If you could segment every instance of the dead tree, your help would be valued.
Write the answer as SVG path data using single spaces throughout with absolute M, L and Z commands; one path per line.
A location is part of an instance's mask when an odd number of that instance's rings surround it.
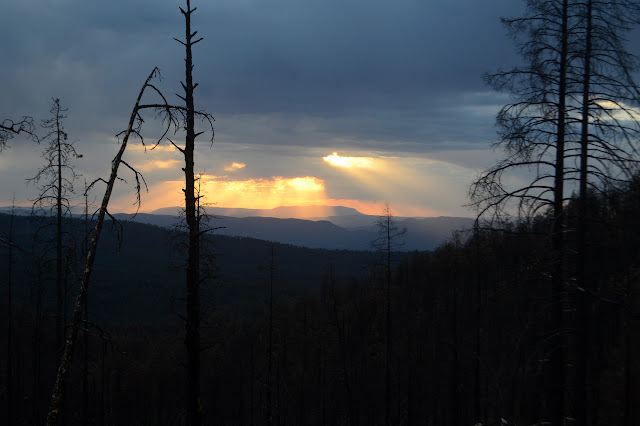
M 588 330 L 591 325 L 597 322 L 598 291 L 590 281 L 587 271 L 587 236 L 589 225 L 588 198 L 590 193 L 606 194 L 608 189 L 622 181 L 632 180 L 639 163 L 637 142 L 640 138 L 640 123 L 633 107 L 640 106 L 640 90 L 632 76 L 640 67 L 639 60 L 626 49 L 624 35 L 640 22 L 640 3 L 634 0 L 576 0 L 577 33 L 584 46 L 580 72 L 582 91 L 574 96 L 574 102 L 581 106 L 581 130 L 579 145 L 571 152 L 579 178 L 577 230 L 577 262 L 575 274 L 576 286 L 576 409 L 576 425 L 586 425 L 590 416 L 587 389 L 593 387 L 588 382 L 588 356 L 592 342 Z M 597 377 L 597 368 L 592 377 Z
M 36 127 L 33 122 L 33 117 L 25 116 L 18 122 L 8 119 L 4 119 L 0 125 L 0 152 L 7 148 L 7 142 L 17 135 L 25 134 L 34 141 L 38 142 L 38 138 L 35 132 Z
M 575 120 L 571 121 L 572 111 L 567 102 L 568 86 L 567 77 L 571 63 L 571 53 L 577 51 L 569 32 L 569 0 L 529 0 L 524 18 L 502 19 L 525 61 L 526 65 L 484 76 L 487 82 L 497 90 L 511 94 L 515 100 L 501 109 L 497 116 L 500 140 L 495 146 L 503 149 L 507 155 L 497 165 L 482 173 L 470 187 L 471 204 L 483 219 L 503 221 L 515 218 L 529 219 L 546 210 L 551 219 L 551 244 L 553 255 L 550 268 L 552 304 L 550 335 L 552 339 L 549 388 L 552 404 L 550 415 L 551 424 L 563 425 L 565 385 L 563 327 L 563 298 L 566 291 L 564 282 L 565 178 L 566 142 L 572 135 Z M 503 177 L 515 171 L 527 171 L 530 177 L 524 185 L 513 186 Z
M 386 202 L 382 213 L 379 217 L 376 223 L 378 237 L 370 244 L 384 256 L 386 283 L 385 302 L 386 324 L 386 345 L 385 368 L 385 425 L 392 425 L 391 412 L 391 369 L 390 362 L 392 354 L 391 317 L 391 274 L 392 254 L 403 244 L 402 240 L 407 231 L 406 227 L 399 227 L 392 214 L 390 206 L 388 202 Z
M 162 119 L 164 132 L 152 146 L 151 150 L 165 138 L 185 156 L 185 201 L 186 220 L 189 230 L 189 255 L 187 269 L 187 334 L 186 341 L 189 354 L 188 404 L 189 424 L 200 424 L 201 410 L 199 375 L 200 348 L 199 337 L 199 268 L 200 264 L 199 247 L 200 237 L 211 229 L 200 230 L 200 216 L 197 216 L 196 204 L 200 197 L 195 192 L 194 164 L 193 159 L 195 140 L 201 133 L 195 133 L 195 116 L 208 124 L 213 139 L 213 118 L 210 114 L 195 109 L 193 101 L 193 91 L 197 85 L 193 85 L 191 47 L 202 39 L 194 40 L 195 32 L 191 34 L 190 25 L 191 14 L 195 11 L 187 0 L 187 11 L 181 9 L 186 21 L 186 42 L 181 42 L 186 48 L 186 70 L 185 97 L 177 95 L 186 102 L 186 106 L 169 104 L 161 91 L 152 83 L 152 79 L 160 74 L 156 67 L 147 78 L 140 91 L 130 117 L 127 129 L 117 135 L 122 138 L 119 151 L 111 162 L 111 174 L 107 180 L 97 179 L 90 186 L 98 182 L 105 183 L 106 189 L 97 216 L 86 258 L 85 267 L 70 323 L 63 353 L 51 398 L 50 407 L 47 419 L 47 426 L 56 424 L 62 402 L 64 389 L 68 376 L 79 328 L 82 322 L 82 315 L 97 249 L 97 245 L 106 215 L 111 216 L 108 212 L 108 204 L 118 176 L 119 165 L 123 165 L 134 173 L 137 195 L 137 204 L 140 205 L 140 193 L 145 182 L 143 177 L 122 158 L 130 137 L 139 138 L 143 146 L 147 146 L 141 133 L 142 120 L 141 111 L 152 108 Z M 186 130 L 187 135 L 184 147 L 180 147 L 169 138 L 170 131 L 176 133 L 181 129 Z M 160 102 L 142 104 L 142 98 L 148 90 L 160 98 Z
M 63 218 L 71 214 L 71 202 L 70 197 L 74 191 L 73 184 L 78 176 L 71 162 L 74 158 L 83 158 L 75 151 L 74 142 L 69 140 L 68 133 L 64 130 L 63 121 L 67 117 L 65 113 L 67 109 L 62 108 L 59 99 L 55 97 L 51 110 L 52 117 L 42 121 L 42 127 L 48 132 L 41 140 L 48 143 L 42 155 L 46 163 L 33 178 L 27 179 L 27 183 L 35 185 L 39 191 L 39 195 L 33 202 L 33 209 L 34 213 L 39 210 L 48 216 L 52 214 L 56 217 L 55 229 L 56 296 L 57 303 L 56 322 L 56 339 L 57 351 L 61 350 L 64 340 L 64 323 L 66 284 L 63 278 L 64 274 L 63 267 L 64 262 L 63 255 L 64 238 L 63 225 Z
M 97 250 L 97 246 L 106 215 L 115 221 L 108 211 L 108 204 L 116 182 L 121 179 L 118 175 L 119 166 L 123 165 L 134 174 L 137 199 L 135 204 L 140 205 L 142 187 L 147 185 L 142 175 L 123 159 L 126 148 L 130 138 L 138 138 L 144 147 L 152 149 L 166 138 L 181 151 L 186 150 L 176 146 L 168 137 L 171 131 L 175 133 L 182 128 L 187 128 L 188 117 L 197 117 L 209 124 L 210 129 L 213 135 L 213 117 L 208 113 L 185 107 L 169 104 L 163 94 L 152 82 L 155 77 L 159 77 L 159 70 L 155 67 L 145 81 L 141 88 L 131 113 L 127 129 L 116 136 L 121 139 L 119 150 L 111 162 L 111 172 L 108 179 L 97 179 L 89 185 L 89 189 L 99 182 L 103 183 L 106 187 L 101 204 L 97 212 L 96 224 L 93 229 L 86 257 L 85 265 L 68 330 L 63 353 L 52 393 L 47 420 L 47 425 L 55 425 L 60 413 L 64 390 L 72 362 L 74 350 L 79 329 L 82 323 L 82 313 L 86 302 L 86 298 Z M 141 132 L 143 121 L 141 113 L 148 109 L 156 111 L 156 115 L 162 117 L 163 131 L 160 137 L 151 145 L 147 145 Z M 160 98 L 160 102 L 142 104 L 142 98 L 148 91 Z M 197 134 L 192 133 L 194 139 Z
M 139 204 L 142 184 L 146 184 L 142 176 L 123 159 L 130 137 L 139 137 L 144 145 L 144 141 L 141 132 L 142 120 L 141 111 L 148 108 L 157 110 L 162 116 L 166 127 L 158 143 L 165 137 L 173 126 L 177 126 L 179 114 L 184 110 L 180 107 L 173 107 L 168 104 L 162 94 L 152 83 L 152 79 L 160 74 L 155 67 L 143 84 L 131 113 L 127 129 L 117 136 L 122 137 L 119 150 L 111 162 L 111 172 L 108 179 L 97 178 L 89 187 L 90 188 L 99 182 L 105 183 L 106 187 L 100 207 L 97 212 L 96 222 L 87 251 L 85 265 L 68 330 L 64 348 L 51 397 L 49 410 L 46 421 L 46 425 L 55 425 L 60 414 L 65 387 L 72 363 L 75 345 L 77 340 L 78 332 L 82 323 L 82 315 L 86 301 L 87 293 L 96 256 L 98 243 L 106 216 L 113 218 L 108 211 L 108 206 L 115 184 L 119 180 L 118 173 L 119 168 L 122 164 L 133 173 L 136 181 L 137 199 Z M 142 104 L 142 97 L 148 90 L 153 92 L 161 97 L 164 103 Z
M 196 112 L 194 104 L 194 91 L 198 84 L 193 82 L 193 72 L 192 47 L 203 39 L 195 38 L 197 31 L 191 32 L 191 17 L 196 8 L 191 8 L 190 1 L 186 0 L 186 9 L 179 8 L 185 19 L 185 40 L 174 39 L 185 47 L 185 81 L 181 83 L 184 90 L 184 96 L 177 95 L 184 101 L 185 106 L 182 110 L 184 115 L 184 128 L 186 135 L 184 146 L 178 146 L 175 142 L 171 142 L 184 156 L 185 165 L 183 169 L 185 177 L 185 186 L 183 190 L 185 195 L 185 220 L 187 225 L 188 241 L 188 255 L 186 269 L 187 308 L 185 330 L 185 344 L 187 351 L 187 425 L 200 425 L 202 417 L 202 407 L 200 395 L 200 357 L 201 347 L 200 324 L 201 317 L 200 296 L 200 286 L 201 282 L 200 271 L 200 242 L 202 235 L 212 229 L 201 229 L 201 217 L 199 209 L 199 201 L 202 196 L 196 188 L 196 180 L 194 168 L 195 139 L 204 132 L 195 132 L 195 117 L 200 114 L 201 118 L 207 120 L 213 131 L 212 122 L 213 118 L 209 115 Z
M 586 356 L 587 293 L 593 293 L 585 283 L 587 198 L 589 192 L 606 195 L 608 189 L 632 178 L 639 165 L 637 140 L 640 135 L 640 128 L 634 108 L 640 105 L 639 91 L 632 77 L 638 66 L 638 60 L 626 50 L 623 34 L 640 21 L 640 5 L 634 0 L 528 0 L 526 15 L 522 18 L 503 20 L 526 62 L 524 66 L 486 76 L 487 81 L 498 90 L 514 95 L 514 102 L 503 107 L 497 117 L 500 139 L 496 146 L 505 150 L 506 158 L 478 177 L 469 190 L 472 203 L 484 218 L 516 217 L 530 219 L 545 210 L 551 220 L 552 266 L 548 274 L 551 278 L 553 299 L 551 335 L 555 336 L 552 360 L 552 424 L 562 424 L 566 411 L 562 406 L 565 396 L 563 378 L 567 376 L 563 367 L 564 349 L 567 344 L 560 336 L 563 325 L 562 304 L 576 303 L 578 333 L 576 410 L 578 425 L 586 422 L 586 363 L 582 357 Z M 569 201 L 569 189 L 578 190 L 577 268 L 573 277 L 565 259 L 568 247 L 565 237 L 568 229 L 564 205 Z M 503 177 L 516 169 L 529 173 L 525 185 L 513 186 Z

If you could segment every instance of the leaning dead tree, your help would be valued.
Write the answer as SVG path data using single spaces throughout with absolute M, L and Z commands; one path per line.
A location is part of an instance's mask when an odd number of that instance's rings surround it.
M 73 355 L 78 333 L 82 319 L 82 314 L 86 299 L 88 287 L 97 251 L 97 247 L 106 215 L 110 215 L 107 210 L 109 201 L 118 176 L 118 171 L 121 164 L 133 170 L 137 181 L 140 175 L 123 160 L 124 155 L 130 136 L 139 134 L 142 119 L 140 115 L 140 102 L 146 90 L 152 86 L 151 81 L 158 71 L 154 69 L 143 84 L 131 114 L 127 129 L 124 133 L 119 150 L 111 163 L 111 172 L 107 181 L 100 179 L 94 182 L 102 181 L 106 183 L 106 188 L 101 205 L 98 211 L 97 220 L 88 250 L 80 288 L 76 299 L 69 329 L 50 402 L 50 407 L 46 422 L 47 425 L 56 425 L 62 404 L 64 391 L 72 363 Z
M 141 88 L 131 113 L 127 129 L 116 136 L 121 140 L 119 149 L 111 163 L 111 171 L 108 179 L 97 178 L 89 187 L 93 187 L 98 183 L 103 183 L 106 187 L 100 207 L 97 212 L 97 217 L 86 256 L 85 265 L 68 330 L 64 348 L 51 397 L 49 410 L 46 421 L 46 425 L 55 425 L 61 410 L 65 389 L 73 359 L 74 350 L 82 320 L 82 314 L 86 301 L 87 293 L 96 256 L 98 243 L 106 215 L 113 219 L 108 210 L 108 205 L 117 180 L 123 180 L 117 175 L 121 165 L 130 170 L 135 176 L 138 208 L 141 200 L 140 195 L 143 185 L 146 186 L 143 176 L 134 168 L 123 159 L 130 138 L 138 138 L 143 146 L 147 146 L 141 132 L 144 121 L 141 114 L 146 109 L 154 110 L 162 118 L 163 128 L 162 134 L 150 147 L 156 147 L 172 131 L 176 132 L 182 127 L 186 119 L 186 107 L 170 105 L 163 94 L 152 82 L 155 77 L 159 77 L 159 70 L 155 67 L 145 81 Z M 160 98 L 160 102 L 146 104 L 142 103 L 143 96 L 148 92 Z M 210 115 L 200 112 L 193 113 L 200 116 L 213 120 Z

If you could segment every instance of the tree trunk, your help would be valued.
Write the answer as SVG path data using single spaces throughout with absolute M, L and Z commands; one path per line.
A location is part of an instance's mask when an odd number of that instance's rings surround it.
M 554 343 L 551 361 L 551 422 L 553 426 L 562 426 L 564 422 L 564 397 L 565 383 L 564 368 L 565 356 L 563 327 L 564 323 L 563 318 L 564 304 L 562 299 L 564 292 L 564 238 L 563 234 L 564 222 L 564 212 L 563 208 L 564 194 L 564 159 L 566 100 L 566 87 L 568 44 L 568 0 L 563 0 L 562 15 L 560 70 L 558 93 L 557 139 L 556 150 L 554 192 L 554 210 L 552 236 L 552 243 L 554 259 L 554 267 L 552 283 L 553 298 L 552 305 L 552 332 L 555 337 L 552 341 Z
M 146 80 L 140 91 L 133 110 L 119 150 L 111 164 L 111 172 L 102 201 L 87 254 L 85 266 L 69 327 L 69 332 L 66 339 L 63 353 L 60 362 L 50 402 L 50 406 L 46 422 L 46 426 L 52 426 L 57 424 L 63 401 L 63 395 L 72 362 L 77 335 L 82 321 L 82 314 L 86 299 L 89 284 L 97 251 L 98 243 L 107 212 L 107 208 L 117 177 L 119 166 L 123 162 L 122 158 L 126 149 L 129 137 L 134 130 L 134 125 L 139 113 L 139 107 L 142 96 L 150 81 L 157 72 L 155 67 Z
M 59 361 L 64 343 L 64 287 L 62 277 L 63 274 L 62 261 L 62 193 L 63 189 L 62 184 L 62 157 L 60 111 L 60 107 L 57 102 L 56 123 L 56 138 L 57 160 L 56 169 L 57 167 L 56 210 L 57 215 L 56 220 L 56 283 L 57 305 L 56 330 L 57 341 L 56 339 L 57 360 Z
M 330 265 L 329 272 L 329 276 L 331 287 L 332 311 L 334 321 L 337 335 L 343 370 L 348 412 L 349 420 L 349 424 L 353 426 L 357 424 L 354 413 L 354 400 L 351 387 L 350 374 L 347 361 L 347 352 L 344 332 L 343 327 L 339 319 L 336 290 L 335 285 L 335 273 L 333 265 Z
M 386 401 L 386 412 L 385 410 L 386 425 L 391 426 L 391 373 L 390 369 L 391 347 L 391 270 L 392 238 L 391 234 L 392 226 L 390 213 L 386 217 L 387 247 L 386 254 L 387 258 L 386 273 L 386 352 L 385 379 Z
M 193 93 L 194 89 L 192 73 L 193 68 L 192 59 L 192 52 L 193 38 L 196 33 L 191 33 L 191 15 L 195 10 L 190 8 L 190 1 L 187 0 L 187 10 L 179 8 L 185 17 L 185 30 L 186 38 L 183 44 L 186 50 L 185 67 L 185 82 L 183 86 L 185 91 L 186 115 L 186 134 L 185 147 L 183 151 L 185 162 L 184 172 L 185 176 L 185 218 L 188 229 L 188 256 L 186 274 L 187 302 L 186 330 L 185 342 L 187 353 L 187 424 L 191 426 L 201 425 L 202 409 L 200 394 L 200 291 L 200 230 L 196 207 L 198 196 L 196 197 L 194 167 L 195 131 L 194 119 L 195 113 Z
M 13 362 L 13 311 L 12 289 L 13 285 L 12 281 L 13 259 L 13 222 L 15 213 L 14 210 L 15 205 L 14 203 L 10 218 L 8 249 L 9 249 L 7 283 L 8 289 L 7 296 L 8 310 L 7 333 L 7 390 L 8 394 L 7 399 L 7 417 L 8 425 L 13 425 L 14 415 L 13 409 L 14 405 Z
M 269 323 L 268 338 L 267 371 L 266 406 L 266 425 L 273 425 L 272 395 L 273 379 L 272 380 L 273 346 L 273 292 L 274 270 L 274 246 L 271 244 L 271 254 L 269 272 L 270 270 L 269 285 Z
M 577 284 L 583 288 L 576 291 L 577 300 L 576 313 L 577 327 L 576 368 L 576 426 L 586 426 L 588 417 L 587 408 L 587 360 L 589 352 L 588 332 L 589 314 L 588 292 L 592 288 L 587 282 L 587 276 L 585 272 L 586 262 L 587 205 L 588 146 L 589 142 L 589 114 L 591 66 L 592 20 L 592 0 L 587 0 L 587 22 L 585 38 L 583 91 L 582 106 L 580 172 L 578 234 Z

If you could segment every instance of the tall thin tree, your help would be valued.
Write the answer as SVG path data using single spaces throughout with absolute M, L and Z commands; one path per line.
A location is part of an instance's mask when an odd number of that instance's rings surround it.
M 640 91 L 632 76 L 639 68 L 638 59 L 629 52 L 625 45 L 624 34 L 640 22 L 640 3 L 634 0 L 583 0 L 575 2 L 578 36 L 584 44 L 582 59 L 582 91 L 575 101 L 581 105 L 581 128 L 578 159 L 579 181 L 576 250 L 577 254 L 576 271 L 576 358 L 576 425 L 586 425 L 589 419 L 588 388 L 596 389 L 588 383 L 589 370 L 588 361 L 592 341 L 588 329 L 596 320 L 598 301 L 593 295 L 599 293 L 590 280 L 587 270 L 589 216 L 588 205 L 589 193 L 604 192 L 621 179 L 632 179 L 638 164 L 638 141 L 640 137 L 640 123 L 633 107 L 640 107 Z M 592 377 L 597 377 L 597 369 Z
M 392 348 L 391 307 L 392 255 L 403 243 L 403 237 L 406 233 L 407 229 L 398 225 L 393 216 L 389 203 L 386 201 L 382 213 L 378 218 L 376 224 L 378 237 L 370 244 L 375 248 L 384 256 L 385 272 L 385 345 L 386 349 L 385 362 L 385 424 L 388 426 L 392 424 L 391 405 L 391 366 Z
M 60 99 L 54 98 L 51 110 L 52 117 L 43 121 L 42 126 L 48 133 L 41 139 L 48 143 L 43 152 L 43 157 L 46 163 L 37 173 L 34 177 L 27 179 L 28 183 L 37 186 L 40 195 L 33 201 L 33 210 L 43 212 L 47 215 L 55 215 L 55 241 L 56 253 L 55 257 L 56 271 L 56 344 L 59 355 L 63 345 L 65 329 L 64 318 L 66 285 L 64 278 L 63 266 L 65 262 L 63 256 L 64 242 L 63 217 L 71 214 L 71 197 L 74 191 L 73 184 L 78 176 L 71 160 L 83 157 L 75 151 L 74 142 L 69 140 L 68 133 L 64 130 L 63 120 L 67 118 L 66 109 L 61 106 Z
M 198 205 L 201 195 L 196 191 L 194 167 L 195 139 L 203 132 L 195 132 L 195 120 L 194 91 L 198 84 L 193 82 L 193 70 L 192 47 L 203 39 L 195 38 L 197 31 L 191 32 L 191 18 L 196 9 L 191 7 L 190 0 L 186 0 L 186 9 L 179 8 L 185 19 L 185 41 L 174 39 L 185 47 L 185 81 L 181 83 L 184 90 L 184 96 L 179 96 L 185 103 L 184 115 L 185 119 L 184 126 L 186 134 L 184 147 L 175 146 L 184 156 L 185 165 L 183 169 L 185 177 L 185 218 L 188 230 L 188 256 L 186 269 L 187 309 L 185 332 L 185 343 L 187 351 L 187 425 L 200 425 L 202 420 L 202 412 L 200 374 L 201 351 L 200 334 L 200 239 L 202 235 Z
M 566 141 L 572 130 L 571 112 L 567 103 L 567 76 L 570 65 L 571 52 L 576 51 L 569 36 L 569 0 L 527 0 L 527 9 L 524 17 L 502 20 L 525 61 L 523 66 L 485 76 L 488 83 L 498 90 L 510 93 L 515 101 L 503 107 L 497 116 L 500 140 L 495 146 L 503 148 L 507 155 L 497 165 L 482 173 L 470 188 L 470 198 L 480 217 L 502 220 L 515 217 L 532 218 L 545 208 L 550 213 L 552 258 L 550 267 L 552 304 L 550 336 L 552 336 L 550 379 L 550 421 L 556 426 L 564 423 L 564 337 L 562 332 L 564 287 L 565 171 Z M 525 185 L 513 187 L 505 182 L 503 174 L 522 170 L 533 174 Z

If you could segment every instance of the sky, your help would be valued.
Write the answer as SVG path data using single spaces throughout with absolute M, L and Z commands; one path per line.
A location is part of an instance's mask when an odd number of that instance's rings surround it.
M 478 173 L 494 163 L 498 155 L 489 148 L 496 138 L 494 117 L 506 98 L 483 84 L 482 74 L 518 64 L 516 50 L 500 23 L 500 16 L 520 16 L 525 2 L 513 0 L 398 0 L 393 2 L 377 0 L 193 0 L 192 30 L 205 39 L 194 47 L 195 107 L 215 116 L 213 143 L 205 133 L 196 144 L 195 170 L 203 176 L 201 190 L 208 204 L 224 207 L 265 209 L 280 206 L 340 205 L 379 215 L 386 201 L 399 216 L 474 216 L 467 207 L 467 188 Z M 58 98 L 67 110 L 64 127 L 82 158 L 72 161 L 82 176 L 76 183 L 76 192 L 81 195 L 85 181 L 108 176 L 111 160 L 119 148 L 116 134 L 124 130 L 141 85 L 154 67 L 161 69 L 162 79 L 154 82 L 171 103 L 179 103 L 180 81 L 184 79 L 184 48 L 172 38 L 184 38 L 184 18 L 179 11 L 182 1 L 156 0 L 114 0 L 106 2 L 71 0 L 20 0 L 3 5 L 3 24 L 0 28 L 0 50 L 4 54 L 0 74 L 0 118 L 17 119 L 27 114 L 37 121 L 51 117 L 52 98 Z M 141 212 L 181 205 L 183 178 L 181 154 L 164 140 L 154 149 L 145 150 L 139 142 L 128 147 L 125 160 L 143 174 L 149 188 L 142 195 Z M 0 205 L 29 205 L 38 191 L 25 183 L 45 164 L 40 152 L 45 148 L 18 136 L 0 156 Z M 124 170 L 109 208 L 114 212 L 135 212 L 134 176 Z M 151 112 L 144 114 L 143 134 L 148 142 L 160 133 L 161 123 Z M 185 136 L 180 133 L 172 137 L 179 143 Z

